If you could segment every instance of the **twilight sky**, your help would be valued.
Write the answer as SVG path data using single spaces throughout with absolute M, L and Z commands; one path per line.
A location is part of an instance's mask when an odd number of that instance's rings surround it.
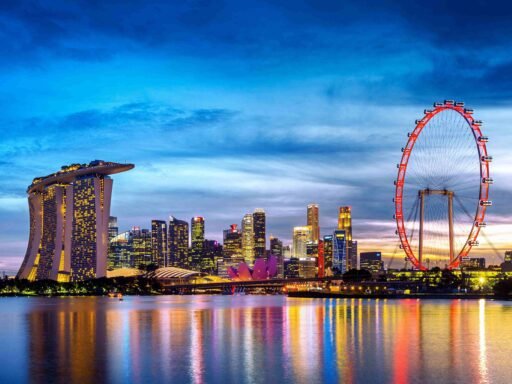
M 359 240 L 360 250 L 382 250 L 392 255 L 397 242 L 392 214 L 393 181 L 407 133 L 430 103 L 448 98 L 465 101 L 484 122 L 484 132 L 490 136 L 489 151 L 494 157 L 491 173 L 495 181 L 491 193 L 494 204 L 488 215 L 486 234 L 501 252 L 511 246 L 512 135 L 509 130 L 512 119 L 512 5 L 487 6 L 484 1 L 356 1 L 170 1 L 164 2 L 136 1 L 63 1 L 41 2 L 4 0 L 0 4 L 0 270 L 16 271 L 23 258 L 28 237 L 28 211 L 25 191 L 33 177 L 55 172 L 61 165 L 98 159 L 135 163 L 135 170 L 114 176 L 113 215 L 118 216 L 121 230 L 136 225 L 149 228 L 151 219 L 172 215 L 187 220 L 194 215 L 205 216 L 207 237 L 220 240 L 223 229 L 257 207 L 266 209 L 268 231 L 289 242 L 293 226 L 305 224 L 306 205 L 311 202 L 320 203 L 321 225 L 324 235 L 335 227 L 337 205 L 352 205 L 354 218 L 354 238 Z M 499 261 L 483 237 L 478 253 L 489 256 L 490 263 Z M 400 253 L 395 259 L 395 267 L 403 264 Z

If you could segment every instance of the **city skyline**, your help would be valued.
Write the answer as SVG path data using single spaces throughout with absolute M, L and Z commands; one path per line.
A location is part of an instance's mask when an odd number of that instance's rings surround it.
M 132 2 L 118 8 L 89 4 L 82 7 L 59 2 L 33 7 L 26 4 L 10 5 L 1 10 L 19 39 L 2 39 L 2 117 L 0 183 L 0 270 L 16 271 L 24 256 L 29 227 L 25 188 L 33 176 L 48 174 L 60 165 L 100 158 L 137 164 L 137 170 L 120 176 L 114 193 L 111 214 L 118 217 L 120 227 L 127 228 L 171 215 L 188 220 L 197 214 L 207 218 L 206 238 L 222 241 L 222 229 L 256 207 L 263 207 L 268 217 L 266 231 L 290 244 L 292 227 L 304 225 L 304 207 L 311 202 L 319 203 L 321 228 L 335 228 L 337 207 L 353 206 L 353 231 L 360 251 L 380 250 L 386 259 L 397 244 L 392 200 L 399 153 L 424 108 L 444 99 L 464 100 L 484 122 L 484 131 L 490 136 L 489 153 L 494 157 L 492 199 L 485 232 L 502 253 L 512 246 L 510 156 L 508 152 L 512 139 L 507 128 L 512 115 L 509 90 L 510 42 L 506 40 L 510 9 L 489 9 L 485 16 L 461 3 L 448 8 L 436 2 L 428 4 L 433 11 L 426 16 L 409 2 L 391 2 L 368 6 L 370 12 L 359 12 L 356 6 L 345 5 L 342 12 L 333 12 L 334 3 L 279 5 L 241 5 L 228 1 L 224 7 L 213 1 L 203 8 L 188 3 L 173 7 L 162 5 L 160 13 Z M 501 262 L 482 236 L 473 256 L 488 256 L 489 263 Z M 461 39 L 445 39 L 453 24 L 459 25 Z M 447 17 L 434 20 L 438 28 L 429 28 L 437 11 Z M 478 32 L 468 27 L 477 18 L 480 24 Z M 113 16 L 120 11 L 126 16 L 121 19 Z M 460 5 L 466 13 L 453 11 Z M 91 35 L 94 42 L 82 38 Z M 257 28 L 264 21 L 266 29 Z

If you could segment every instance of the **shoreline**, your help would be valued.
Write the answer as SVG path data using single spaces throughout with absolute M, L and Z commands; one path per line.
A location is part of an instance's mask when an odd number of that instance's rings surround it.
M 508 301 L 512 299 L 512 297 L 504 296 L 498 296 L 491 293 L 490 294 L 470 293 L 422 293 L 400 294 L 372 294 L 356 293 L 350 294 L 338 293 L 316 292 L 298 291 L 300 292 L 288 292 L 287 296 L 294 298 L 315 298 L 338 299 L 406 299 L 452 300 L 456 299 L 469 300 L 476 300 L 483 299 Z

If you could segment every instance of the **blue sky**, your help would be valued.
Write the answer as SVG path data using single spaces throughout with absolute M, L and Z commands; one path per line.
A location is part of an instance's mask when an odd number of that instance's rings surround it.
M 267 210 L 268 231 L 288 241 L 293 226 L 304 224 L 307 203 L 320 203 L 322 232 L 327 233 L 335 226 L 337 205 L 353 206 L 355 234 L 362 250 L 380 249 L 392 253 L 395 245 L 392 198 L 396 164 L 412 124 L 432 102 L 449 98 L 463 100 L 475 110 L 491 140 L 488 148 L 495 158 L 492 171 L 495 182 L 492 192 L 494 206 L 489 217 L 487 234 L 500 249 L 507 249 L 510 232 L 510 189 L 512 94 L 512 7 L 505 3 L 491 7 L 482 2 L 341 1 L 204 1 L 168 2 L 59 2 L 3 1 L 0 5 L 0 238 L 0 270 L 16 270 L 24 255 L 28 233 L 28 213 L 25 190 L 33 177 L 50 173 L 64 164 L 100 159 L 136 163 L 135 170 L 115 176 L 112 214 L 118 216 L 122 230 L 137 225 L 147 228 L 151 219 L 173 215 L 188 220 L 194 215 L 205 215 L 207 236 L 219 240 L 223 229 L 257 207 Z M 479 252 L 490 256 L 490 261 L 498 261 L 483 241 Z

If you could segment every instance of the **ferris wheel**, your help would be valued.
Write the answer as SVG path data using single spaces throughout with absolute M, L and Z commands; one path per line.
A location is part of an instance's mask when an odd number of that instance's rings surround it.
M 486 145 L 488 138 L 482 134 L 481 121 L 473 118 L 473 110 L 464 107 L 464 103 L 447 100 L 442 103 L 434 103 L 434 108 L 425 110 L 423 118 L 417 120 L 414 130 L 408 134 L 407 144 L 402 150 L 401 162 L 397 164 L 398 172 L 394 201 L 395 205 L 395 218 L 402 248 L 415 269 L 425 270 L 434 265 L 457 268 L 473 247 L 478 245 L 477 239 L 480 231 L 486 224 L 484 220 L 486 210 L 492 203 L 489 199 L 489 187 L 493 181 L 489 173 L 489 167 L 492 157 L 488 155 Z

